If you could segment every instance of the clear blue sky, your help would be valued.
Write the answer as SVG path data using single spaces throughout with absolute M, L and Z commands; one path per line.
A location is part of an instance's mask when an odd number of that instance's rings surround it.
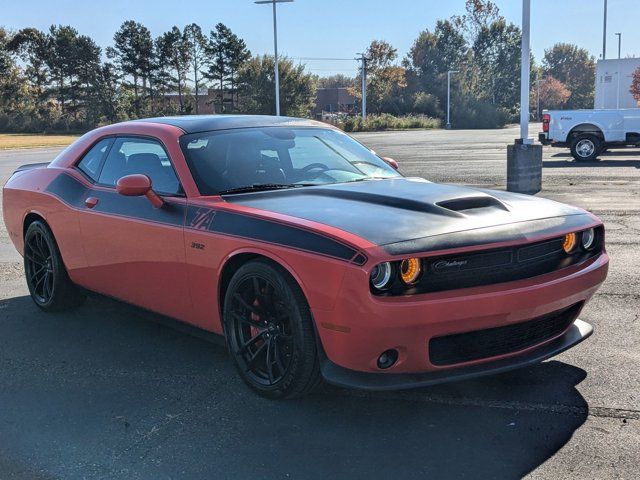
M 270 5 L 254 5 L 253 0 L 106 0 L 90 1 L 68 0 L 1 0 L 0 25 L 10 29 L 18 29 L 29 26 L 45 29 L 52 24 L 69 24 L 93 38 L 103 47 L 110 44 L 114 32 L 124 20 L 133 19 L 147 25 L 155 37 L 175 25 L 182 26 L 196 21 L 207 32 L 218 22 L 223 22 L 244 39 L 253 53 L 272 53 L 273 43 Z M 279 5 L 279 51 L 291 57 L 328 57 L 351 58 L 366 47 L 373 38 L 388 40 L 404 56 L 420 30 L 434 26 L 436 20 L 463 13 L 465 0 L 297 0 L 293 3 Z M 575 43 L 587 49 L 598 59 L 602 49 L 602 22 L 603 0 L 532 0 L 532 49 L 537 60 L 541 59 L 544 49 L 559 41 Z M 640 29 L 638 25 L 638 0 L 609 0 L 608 43 L 608 59 L 617 55 L 617 32 L 623 32 L 622 56 L 640 56 Z M 356 63 L 352 61 L 304 61 L 309 69 L 320 75 L 335 73 L 356 74 Z M 507 20 L 519 25 L 521 20 L 521 0 L 495 0 Z

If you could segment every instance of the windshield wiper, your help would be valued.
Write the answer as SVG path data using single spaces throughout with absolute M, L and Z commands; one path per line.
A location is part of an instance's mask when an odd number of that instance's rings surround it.
M 238 187 L 225 190 L 218 193 L 222 195 L 225 194 L 230 194 L 251 192 L 255 192 L 273 190 L 286 189 L 300 187 L 310 186 L 314 186 L 316 184 L 301 183 L 287 184 L 266 183 L 262 184 L 256 184 Z

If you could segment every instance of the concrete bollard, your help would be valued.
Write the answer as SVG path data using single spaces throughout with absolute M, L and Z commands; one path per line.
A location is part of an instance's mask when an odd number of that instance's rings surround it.
M 532 195 L 541 191 L 542 173 L 542 145 L 532 144 L 516 143 L 507 146 L 507 191 L 528 194 Z

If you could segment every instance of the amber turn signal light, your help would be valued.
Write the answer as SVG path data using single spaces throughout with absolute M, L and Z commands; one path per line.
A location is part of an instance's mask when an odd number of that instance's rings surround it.
M 570 253 L 575 247 L 577 242 L 576 239 L 576 234 L 574 233 L 570 233 L 565 235 L 563 245 L 563 249 L 566 253 Z
M 403 282 L 408 285 L 411 285 L 417 282 L 422 271 L 420 260 L 416 258 L 410 258 L 402 261 L 400 265 L 400 276 Z

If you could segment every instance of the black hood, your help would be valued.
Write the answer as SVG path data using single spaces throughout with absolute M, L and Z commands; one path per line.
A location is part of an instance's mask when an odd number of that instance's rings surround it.
M 394 178 L 312 187 L 306 187 L 224 196 L 226 201 L 326 224 L 354 234 L 386 249 L 389 253 L 399 254 L 521 239 L 525 240 L 541 234 L 590 224 L 593 220 L 583 210 L 545 199 L 511 193 L 432 183 L 420 178 Z

